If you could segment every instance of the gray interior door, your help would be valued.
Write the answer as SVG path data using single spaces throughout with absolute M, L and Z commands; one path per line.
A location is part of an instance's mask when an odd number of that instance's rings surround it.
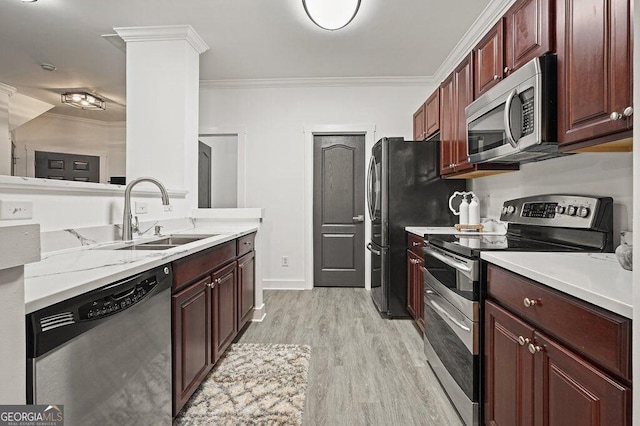
M 315 135 L 314 143 L 314 286 L 364 287 L 364 261 L 365 257 L 364 230 L 364 216 L 365 202 L 364 197 L 365 141 L 364 135 Z
M 66 180 L 86 182 L 99 182 L 100 176 L 100 157 L 96 156 L 73 154 L 38 151 L 35 151 L 35 177 L 60 180 Z
M 211 167 L 211 154 L 212 150 L 210 146 L 199 141 L 198 156 L 198 208 L 211 208 L 211 176 L 212 172 Z

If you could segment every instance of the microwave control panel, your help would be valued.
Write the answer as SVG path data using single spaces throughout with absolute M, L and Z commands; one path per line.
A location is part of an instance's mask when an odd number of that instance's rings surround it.
M 534 92 L 533 88 L 529 88 L 521 94 L 519 95 L 522 105 L 522 137 L 526 136 L 533 133 L 534 129 Z

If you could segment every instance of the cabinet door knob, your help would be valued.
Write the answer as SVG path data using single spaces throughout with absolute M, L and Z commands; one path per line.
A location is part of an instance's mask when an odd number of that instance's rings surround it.
M 530 339 L 528 338 L 522 337 L 524 336 L 519 336 L 518 339 L 518 343 L 522 346 L 524 346 L 530 342 Z
M 510 68 L 509 67 L 505 67 L 503 70 L 504 74 L 506 74 L 510 72 Z
M 631 117 L 629 116 L 633 115 L 634 111 L 633 107 L 629 106 L 624 109 L 623 114 L 626 117 Z
M 610 120 L 614 121 L 619 120 L 623 118 L 623 115 L 615 111 L 610 114 Z
M 541 346 L 535 345 L 532 343 L 531 342 L 528 346 L 528 349 L 531 354 L 535 354 L 543 350 Z
M 524 306 L 528 308 L 537 304 L 538 304 L 538 301 L 534 299 L 526 298 L 524 298 L 523 302 Z
M 415 246 L 419 246 L 422 244 L 419 242 L 414 241 L 413 243 L 412 241 L 412 246 L 417 247 Z
M 496 74 L 496 75 L 493 76 L 493 80 L 498 80 L 502 78 L 500 76 Z

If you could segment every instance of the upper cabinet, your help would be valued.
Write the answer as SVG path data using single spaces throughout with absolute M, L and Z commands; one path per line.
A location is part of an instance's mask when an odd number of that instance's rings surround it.
M 425 129 L 426 117 L 425 119 L 426 108 L 426 104 L 422 104 L 418 109 L 413 115 L 413 141 L 420 141 L 424 140 L 426 136 Z
M 499 81 L 503 78 L 504 59 L 503 46 L 503 36 L 504 32 L 503 19 L 501 19 L 483 38 L 474 49 L 475 69 L 475 97 L 479 96 L 495 85 Z
M 504 17 L 504 51 L 505 65 L 502 71 L 504 77 L 536 57 L 554 49 L 554 42 L 553 31 L 554 25 L 552 11 L 554 0 L 519 0 L 508 10 Z
M 440 130 L 440 92 L 437 88 L 427 100 L 425 104 L 425 111 L 426 115 L 425 122 L 425 129 L 426 137 L 429 137 L 435 133 Z
M 563 151 L 578 149 L 631 135 L 632 117 L 632 68 L 630 33 L 630 0 L 612 0 L 604 2 L 600 0 L 557 0 L 557 24 L 558 82 L 558 138 Z

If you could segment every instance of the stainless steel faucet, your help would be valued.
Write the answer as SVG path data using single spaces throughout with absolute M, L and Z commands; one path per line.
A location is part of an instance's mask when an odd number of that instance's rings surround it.
M 163 205 L 169 205 L 169 196 L 163 184 L 155 178 L 147 177 L 140 177 L 130 182 L 126 187 L 124 195 L 125 199 L 122 230 L 122 240 L 128 241 L 132 239 L 132 229 L 133 227 L 132 223 L 131 202 L 131 191 L 134 186 L 141 182 L 149 182 L 155 184 L 160 189 Z

